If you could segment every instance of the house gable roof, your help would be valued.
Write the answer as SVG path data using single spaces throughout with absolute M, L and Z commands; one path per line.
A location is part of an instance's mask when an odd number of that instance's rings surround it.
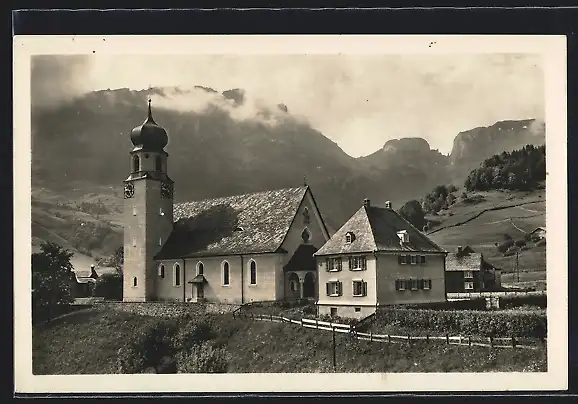
M 395 211 L 391 209 L 371 206 L 362 206 L 333 236 L 315 255 L 327 255 L 377 251 L 392 252 L 422 252 L 445 253 L 443 249 L 436 244 Z M 409 234 L 409 242 L 401 244 L 397 233 L 404 230 Z M 355 236 L 354 242 L 346 243 L 345 235 L 351 231 Z
M 157 255 L 154 259 L 172 259 L 194 257 L 283 252 L 281 246 L 308 189 L 307 185 L 301 187 L 275 190 L 175 204 L 173 210 L 175 223 L 173 231 Z

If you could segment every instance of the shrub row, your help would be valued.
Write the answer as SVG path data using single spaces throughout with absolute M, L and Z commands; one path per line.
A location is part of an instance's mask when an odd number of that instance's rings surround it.
M 405 308 L 414 308 L 436 310 L 486 310 L 486 298 L 477 298 L 473 299 L 454 301 L 450 301 L 435 303 L 429 303 L 409 305 L 404 305 Z M 521 295 L 509 295 L 500 297 L 500 309 L 508 309 L 527 306 L 543 308 L 547 307 L 547 295 Z
M 411 329 L 422 330 L 445 334 L 447 333 L 468 336 L 545 338 L 547 334 L 547 320 L 545 314 L 530 312 L 478 311 L 469 310 L 461 311 L 445 311 L 418 309 L 388 309 L 380 309 L 376 318 L 376 323 L 398 326 Z
M 120 302 L 107 302 L 98 304 L 100 307 L 118 311 L 127 312 L 144 316 L 161 317 L 180 317 L 184 315 L 203 315 L 207 313 L 217 313 L 222 314 L 231 312 L 240 306 L 214 303 L 194 303 L 196 304 L 177 302 L 148 302 L 144 303 Z

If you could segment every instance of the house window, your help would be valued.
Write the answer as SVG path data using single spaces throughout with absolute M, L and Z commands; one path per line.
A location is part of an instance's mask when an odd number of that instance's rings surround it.
M 229 284 L 229 263 L 226 261 L 224 261 L 222 269 L 223 281 L 223 286 L 228 286 Z
M 422 264 L 426 264 L 426 257 L 425 255 L 421 255 L 420 258 L 421 265 Z
M 355 307 L 355 312 L 361 312 L 361 307 Z
M 411 278 L 410 283 L 411 290 L 418 290 L 418 280 L 416 279 L 412 279 Z
M 204 268 L 204 264 L 201 262 L 200 261 L 197 265 L 197 275 L 203 275 Z
M 465 290 L 472 290 L 474 289 L 474 285 L 473 282 L 469 281 L 470 282 L 465 282 Z
M 159 238 L 159 246 L 162 246 L 162 238 Z
M 138 284 L 137 277 L 133 277 L 133 287 L 137 287 Z
M 367 283 L 363 281 L 353 281 L 353 296 L 366 296 L 367 294 Z
M 465 271 L 464 274 L 464 278 L 467 279 L 472 279 L 473 277 L 473 272 L 471 271 Z
M 397 279 L 399 280 L 396 280 L 396 290 L 403 291 L 407 290 L 406 289 L 406 280 L 401 279 Z
M 330 307 L 330 316 L 332 317 L 336 317 L 337 315 L 337 309 L 336 307 L 332 307 L 331 309 Z
M 400 241 L 400 243 L 404 244 L 405 243 L 409 243 L 409 235 L 406 230 L 402 230 L 402 231 L 397 232 L 398 237 Z
M 257 283 L 257 272 L 256 262 L 252 260 L 250 263 L 250 284 L 252 285 L 256 285 Z
M 367 269 L 367 262 L 366 257 L 362 256 L 354 256 L 349 258 L 349 266 L 350 270 L 363 270 Z
M 422 289 L 425 290 L 430 290 L 431 288 L 431 279 L 424 279 Z
M 133 237 L 133 247 L 136 247 L 137 245 L 137 238 L 135 237 Z
M 160 264 L 158 270 L 159 268 L 159 276 L 160 278 L 164 278 L 165 276 L 165 266 L 162 264 Z
M 339 258 L 331 258 L 327 259 L 327 265 L 328 271 L 341 271 L 342 269 L 342 261 L 341 257 L 337 257 Z
M 136 216 L 137 215 L 137 211 L 136 206 L 133 206 L 133 216 Z
M 350 232 L 346 233 L 346 243 L 350 243 L 354 241 L 355 240 L 355 236 L 353 232 Z
M 179 287 L 181 283 L 180 274 L 180 265 L 177 263 L 175 263 L 173 267 L 173 286 L 178 287 Z
M 295 292 L 296 290 L 297 292 L 297 282 L 293 280 L 293 281 L 290 282 L 290 287 L 291 291 Z
M 417 264 L 417 258 L 419 258 L 415 255 L 412 255 L 411 258 L 411 264 L 413 265 Z
M 156 156 L 155 163 L 155 171 L 160 172 L 162 171 L 162 160 L 160 156 Z
M 139 172 L 140 170 L 140 159 L 136 154 L 133 158 L 133 172 Z
M 342 292 L 342 285 L 340 281 L 331 281 L 326 284 L 327 294 L 329 296 L 341 296 Z
M 398 255 L 398 260 L 399 264 L 405 265 L 407 263 L 406 258 L 406 256 L 404 255 L 400 255 L 399 257 Z

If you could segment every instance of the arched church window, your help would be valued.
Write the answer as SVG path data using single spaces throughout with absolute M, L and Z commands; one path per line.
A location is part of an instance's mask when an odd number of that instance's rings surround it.
M 311 236 L 311 235 L 308 229 L 306 228 L 305 228 L 302 233 L 301 236 L 302 239 L 305 244 L 309 243 Z
M 228 286 L 229 284 L 229 263 L 226 261 L 224 261 L 223 266 L 223 286 Z
M 137 277 L 133 277 L 133 287 L 137 287 Z
M 136 156 L 136 154 L 133 158 L 133 172 L 139 172 L 140 170 L 140 160 L 139 156 Z
M 251 259 L 250 266 L 250 284 L 252 285 L 256 285 L 257 283 L 257 272 L 256 262 L 252 260 Z
M 204 264 L 201 262 L 199 262 L 197 266 L 197 274 L 199 275 L 203 275 L 204 271 Z
M 164 278 L 165 276 L 165 267 L 162 263 L 159 267 L 159 274 L 160 278 Z
M 156 156 L 155 163 L 155 171 L 160 172 L 162 171 L 162 161 L 161 156 Z
M 173 285 L 178 287 L 181 283 L 180 274 L 180 265 L 177 263 L 176 263 L 173 268 Z

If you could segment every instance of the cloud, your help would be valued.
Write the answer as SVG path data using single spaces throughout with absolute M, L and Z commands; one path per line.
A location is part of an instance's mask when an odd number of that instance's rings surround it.
M 89 66 L 89 61 L 87 57 L 83 55 L 34 55 L 31 60 L 31 103 L 33 106 L 48 107 L 57 106 L 76 97 L 89 91 L 90 87 L 85 80 L 85 74 Z

